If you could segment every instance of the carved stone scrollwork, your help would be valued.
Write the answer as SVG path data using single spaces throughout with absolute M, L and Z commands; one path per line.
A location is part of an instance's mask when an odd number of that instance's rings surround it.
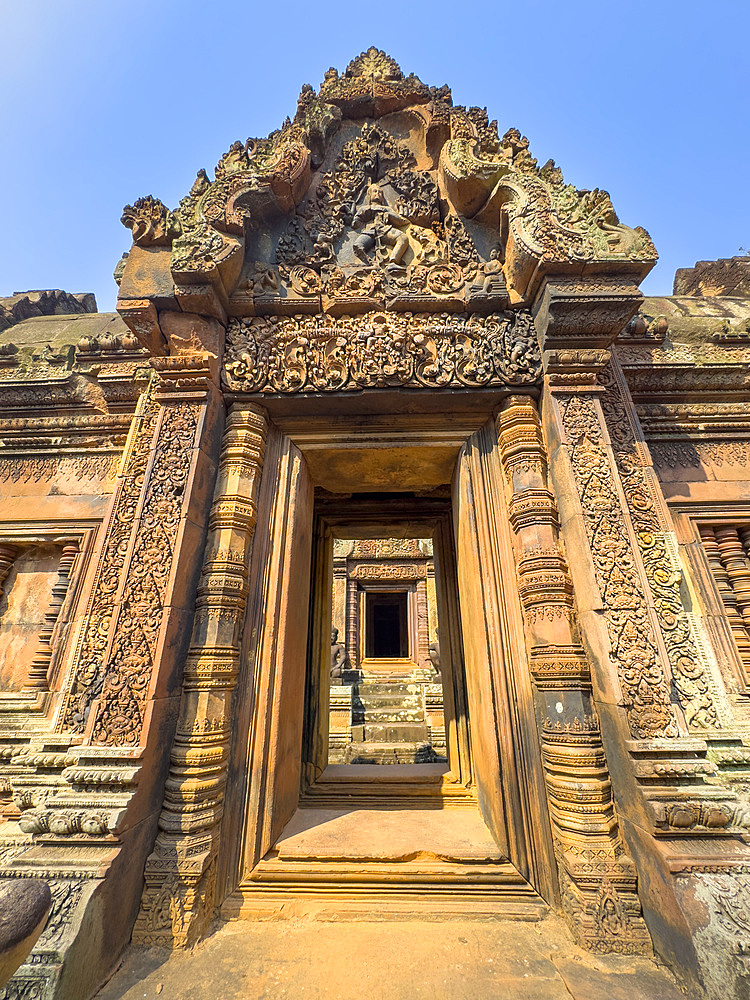
M 594 569 L 602 600 L 612 656 L 616 666 L 631 732 L 638 739 L 678 735 L 679 730 L 670 695 L 670 682 L 663 669 L 625 517 L 610 466 L 596 402 L 591 396 L 580 394 L 560 394 L 559 402 L 563 425 L 570 444 L 571 463 L 580 498 L 584 522 L 594 561 Z
M 113 610 L 113 604 L 119 585 L 150 453 L 158 409 L 150 390 L 142 397 L 135 415 L 123 465 L 123 473 L 115 488 L 115 498 L 106 536 L 98 555 L 94 577 L 91 582 L 89 603 L 85 610 L 80 638 L 75 657 L 75 672 L 68 685 L 68 690 L 60 719 L 60 728 L 81 733 L 86 726 L 93 701 L 103 688 L 104 660 Z
M 171 573 L 175 540 L 182 512 L 183 496 L 190 466 L 200 405 L 187 402 L 166 406 L 158 431 L 152 473 L 147 485 L 139 517 L 138 531 L 121 600 L 115 635 L 107 661 L 98 698 L 99 704 L 92 732 L 93 743 L 109 745 L 135 745 L 140 738 L 145 703 L 154 665 L 154 659 L 169 578 Z
M 179 234 L 180 228 L 176 219 L 161 201 L 150 196 L 139 198 L 134 205 L 125 206 L 121 220 L 122 224 L 132 231 L 134 243 L 139 246 L 168 245 L 173 237 Z
M 409 580 L 426 579 L 426 567 L 422 565 L 397 565 L 380 563 L 371 565 L 363 564 L 355 565 L 350 571 L 348 578 L 358 580 Z
M 528 313 L 511 313 L 481 318 L 413 316 L 377 312 L 363 322 L 349 317 L 299 317 L 280 319 L 233 320 L 229 326 L 225 367 L 228 387 L 235 391 L 271 393 L 359 391 L 364 388 L 466 388 L 535 384 L 541 370 L 537 344 Z
M 669 526 L 664 512 L 660 515 L 654 499 L 655 473 L 645 462 L 638 448 L 619 380 L 610 366 L 599 378 L 608 388 L 602 399 L 602 407 L 617 466 L 653 600 L 659 627 L 667 650 L 674 689 L 685 713 L 688 726 L 698 728 L 718 728 L 720 724 L 704 662 L 692 633 L 690 621 L 684 608 L 680 591 L 680 570 L 670 553 L 668 537 Z

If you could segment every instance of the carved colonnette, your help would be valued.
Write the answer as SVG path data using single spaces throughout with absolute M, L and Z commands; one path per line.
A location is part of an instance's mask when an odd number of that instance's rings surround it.
M 548 486 L 546 454 L 537 407 L 531 397 L 510 396 L 504 401 L 497 422 L 510 519 L 514 534 L 514 549 L 530 665 L 535 691 L 545 777 L 563 901 L 577 939 L 594 950 L 632 953 L 651 949 L 636 890 L 636 871 L 620 837 L 613 804 L 611 783 L 592 697 L 589 664 L 580 641 L 570 575 L 558 539 L 558 519 L 554 497 Z
M 204 931 L 213 914 L 216 859 L 230 741 L 233 725 L 233 695 L 238 675 L 240 647 L 248 593 L 248 569 L 256 521 L 259 482 L 263 464 L 267 426 L 263 411 L 256 406 L 235 403 L 229 411 L 222 446 L 203 568 L 199 584 L 191 644 L 185 666 L 182 700 L 155 847 L 146 864 L 146 885 L 133 939 L 142 944 L 183 946 L 194 942 Z

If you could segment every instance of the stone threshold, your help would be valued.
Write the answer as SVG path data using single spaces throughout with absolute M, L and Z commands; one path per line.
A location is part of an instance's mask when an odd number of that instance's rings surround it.
M 299 808 L 272 849 L 221 907 L 223 919 L 276 919 L 310 914 L 318 919 L 401 919 L 414 915 L 427 919 L 447 919 L 471 916 L 480 919 L 541 919 L 548 911 L 547 904 L 504 856 L 487 829 L 477 809 L 373 808 L 305 808 Z

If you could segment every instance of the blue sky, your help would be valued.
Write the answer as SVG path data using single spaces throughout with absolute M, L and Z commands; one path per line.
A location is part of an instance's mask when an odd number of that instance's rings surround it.
M 72 292 L 95 291 L 101 311 L 115 308 L 114 265 L 131 241 L 119 221 L 123 205 L 149 193 L 173 207 L 187 193 L 199 167 L 211 168 L 234 139 L 265 135 L 293 113 L 302 83 L 319 85 L 329 65 L 341 69 L 371 43 L 385 50 L 426 83 L 451 86 L 455 103 L 486 106 L 502 132 L 514 125 L 527 135 L 540 164 L 552 156 L 577 187 L 608 189 L 623 223 L 647 227 L 662 258 L 642 286 L 647 294 L 670 294 L 675 269 L 705 259 L 731 256 L 750 245 L 750 128 L 750 2 L 654 0 L 623 3 L 523 0 L 491 2 L 318 3 L 196 2 L 192 0 L 96 0 L 1 0 L 3 55 L 0 65 L 0 132 L 5 142 L 0 164 L 0 295 L 30 288 L 60 287 Z

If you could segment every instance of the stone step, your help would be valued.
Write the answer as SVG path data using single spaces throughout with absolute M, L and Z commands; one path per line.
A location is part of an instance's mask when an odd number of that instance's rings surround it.
M 372 708 L 379 709 L 383 709 L 390 708 L 396 710 L 402 707 L 419 707 L 422 703 L 422 699 L 416 696 L 396 697 L 374 696 L 363 698 L 359 698 L 359 703 L 366 709 Z
M 372 725 L 388 723 L 398 724 L 409 723 L 425 723 L 425 715 L 424 711 L 421 707 L 407 708 L 369 709 L 365 711 L 364 716 L 365 723 Z
M 442 762 L 447 760 L 426 741 L 406 742 L 376 742 L 351 743 L 343 752 L 339 751 L 341 763 L 376 764 L 397 764 Z
M 429 739 L 429 730 L 427 724 L 383 724 L 381 725 L 364 725 L 365 742 L 384 742 L 388 743 L 425 742 Z
M 362 682 L 356 686 L 360 697 L 373 695 L 397 695 L 401 697 L 408 694 L 415 695 L 419 695 L 423 685 L 416 683 L 374 682 Z

